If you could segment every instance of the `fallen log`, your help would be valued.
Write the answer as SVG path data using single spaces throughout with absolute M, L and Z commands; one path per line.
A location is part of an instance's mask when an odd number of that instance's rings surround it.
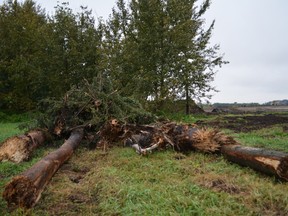
M 141 133 L 141 135 L 133 135 L 129 138 L 125 140 L 131 147 L 135 149 L 138 154 L 145 155 L 159 148 L 161 143 L 163 149 L 163 143 L 169 144 L 160 138 L 164 136 L 168 137 L 175 147 L 175 150 L 183 152 L 196 151 L 206 153 L 222 154 L 226 159 L 237 164 L 251 168 L 262 173 L 275 176 L 283 180 L 288 181 L 288 153 L 257 148 L 247 147 L 242 146 L 231 137 L 224 134 L 216 130 L 210 129 L 201 129 L 189 126 L 190 125 L 176 125 L 171 124 L 162 126 L 167 134 L 162 133 L 157 133 L 158 142 L 153 141 L 147 136 L 151 136 L 151 133 Z M 143 145 L 143 141 L 150 141 L 150 144 Z
M 284 180 L 288 181 L 288 153 L 258 148 L 247 147 L 239 145 L 226 145 L 221 147 L 221 152 L 227 160 L 236 163 L 240 165 L 249 167 L 253 169 L 269 175 L 272 175 Z
M 35 149 L 44 143 L 45 141 L 48 137 L 48 133 L 42 130 L 34 130 L 25 134 L 11 137 L 5 140 L 0 147 L 0 161 L 11 161 L 17 163 L 19 163 L 23 161 L 28 159 L 33 151 Z
M 13 178 L 12 181 L 7 184 L 3 193 L 3 197 L 7 202 L 9 208 L 14 206 L 24 208 L 31 208 L 37 203 L 41 196 L 41 194 L 47 184 L 55 173 L 64 162 L 70 158 L 74 151 L 81 141 L 83 136 L 83 129 L 79 129 L 71 132 L 69 139 L 65 141 L 63 145 L 58 149 L 51 153 L 35 164 L 29 169 L 21 174 Z

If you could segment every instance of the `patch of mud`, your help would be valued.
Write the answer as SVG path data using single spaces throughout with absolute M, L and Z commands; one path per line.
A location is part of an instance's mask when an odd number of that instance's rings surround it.
M 174 155 L 174 159 L 177 160 L 182 160 L 187 158 L 187 156 L 181 153 L 177 153 Z
M 287 124 L 282 126 L 284 131 L 288 129 L 288 120 L 288 116 L 276 114 L 268 114 L 266 115 L 262 115 L 248 116 L 242 115 L 244 116 L 223 116 L 211 121 L 200 120 L 196 122 L 197 125 L 201 127 L 210 127 L 224 129 L 229 129 L 235 132 L 249 132 L 251 131 L 269 127 L 274 125 L 283 124 Z
M 69 200 L 74 203 L 86 203 L 86 204 L 91 202 L 91 200 L 86 194 L 79 192 L 71 194 L 68 197 Z
M 282 125 L 283 131 L 283 132 L 288 133 L 288 125 L 284 125 L 283 127 Z
M 261 207 L 261 209 L 259 213 L 260 216 L 260 214 L 262 215 L 285 216 L 287 216 L 288 214 L 287 206 L 283 205 L 282 202 L 272 202 L 266 201 L 268 202 L 264 202 L 264 203 Z
M 90 169 L 86 167 L 78 168 L 73 167 L 71 164 L 65 164 L 60 168 L 59 173 L 60 174 L 62 174 L 67 175 L 71 182 L 76 183 L 80 183 L 81 180 L 85 177 L 86 173 L 90 171 Z
M 216 179 L 209 183 L 208 187 L 211 188 L 212 188 L 218 191 L 222 191 L 230 194 L 240 194 L 242 192 L 240 188 L 236 186 L 231 184 L 227 184 L 224 180 L 220 179 Z

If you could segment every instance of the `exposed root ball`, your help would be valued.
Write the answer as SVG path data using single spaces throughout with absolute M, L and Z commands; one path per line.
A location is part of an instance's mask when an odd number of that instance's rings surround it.
M 209 129 L 199 129 L 193 134 L 192 139 L 192 147 L 199 151 L 209 153 L 216 153 L 220 151 L 221 146 L 226 145 L 230 145 L 237 144 L 237 142 L 231 137 L 227 136 L 223 134 L 217 130 Z
M 10 161 L 18 163 L 28 159 L 34 149 L 41 145 L 48 138 L 48 134 L 45 131 L 41 130 L 32 130 L 26 134 L 12 137 L 4 141 L 0 147 L 0 162 L 3 161 Z
M 3 143 L 0 148 L 0 161 L 10 161 L 18 163 L 24 160 L 27 160 L 30 154 L 30 150 L 29 146 L 31 142 L 30 138 L 24 135 L 20 136 L 18 136 L 12 137 L 3 142 Z
M 11 207 L 13 204 L 18 207 L 27 208 L 31 208 L 35 202 L 36 198 L 37 200 L 36 188 L 30 180 L 26 177 L 22 176 L 19 176 L 14 178 L 11 182 L 7 184 L 3 193 L 3 197 Z

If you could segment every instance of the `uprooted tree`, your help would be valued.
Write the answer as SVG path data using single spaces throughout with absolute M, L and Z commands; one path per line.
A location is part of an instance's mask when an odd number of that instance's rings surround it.
M 288 153 L 246 147 L 242 146 L 232 138 L 214 129 L 202 129 L 192 125 L 177 124 L 172 122 L 157 122 L 155 117 L 143 109 L 139 103 L 132 99 L 120 96 L 119 92 L 114 90 L 108 79 L 102 79 L 100 83 L 95 80 L 92 84 L 84 80 L 81 87 L 74 87 L 66 94 L 62 101 L 50 100 L 43 101 L 41 105 L 46 109 L 43 115 L 39 117 L 37 126 L 43 129 L 26 134 L 28 135 L 8 139 L 0 148 L 0 157 L 16 162 L 29 158 L 31 151 L 44 142 L 49 133 L 49 143 L 56 139 L 68 138 L 60 148 L 49 154 L 26 171 L 12 179 L 6 186 L 3 195 L 9 206 L 32 208 L 40 198 L 43 190 L 55 173 L 64 162 L 69 159 L 82 140 L 90 142 L 92 146 L 106 150 L 111 146 L 120 144 L 135 149 L 138 154 L 145 155 L 155 150 L 170 148 L 180 152 L 198 151 L 199 152 L 221 154 L 230 161 L 249 167 L 267 174 L 276 176 L 281 179 L 288 181 Z M 16 151 L 18 146 L 21 151 Z

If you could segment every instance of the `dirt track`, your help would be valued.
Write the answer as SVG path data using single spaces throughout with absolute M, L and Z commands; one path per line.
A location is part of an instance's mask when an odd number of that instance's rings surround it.
M 247 116 L 243 115 L 231 116 L 220 116 L 213 120 L 206 120 L 208 121 L 201 120 L 196 122 L 197 125 L 205 127 L 211 127 L 223 129 L 228 129 L 232 130 L 236 132 L 249 132 L 253 130 L 257 130 L 263 128 L 269 127 L 275 125 L 281 125 L 283 128 L 283 130 L 288 132 L 288 116 L 286 115 L 274 114 L 267 114 L 265 115 L 259 115 Z

